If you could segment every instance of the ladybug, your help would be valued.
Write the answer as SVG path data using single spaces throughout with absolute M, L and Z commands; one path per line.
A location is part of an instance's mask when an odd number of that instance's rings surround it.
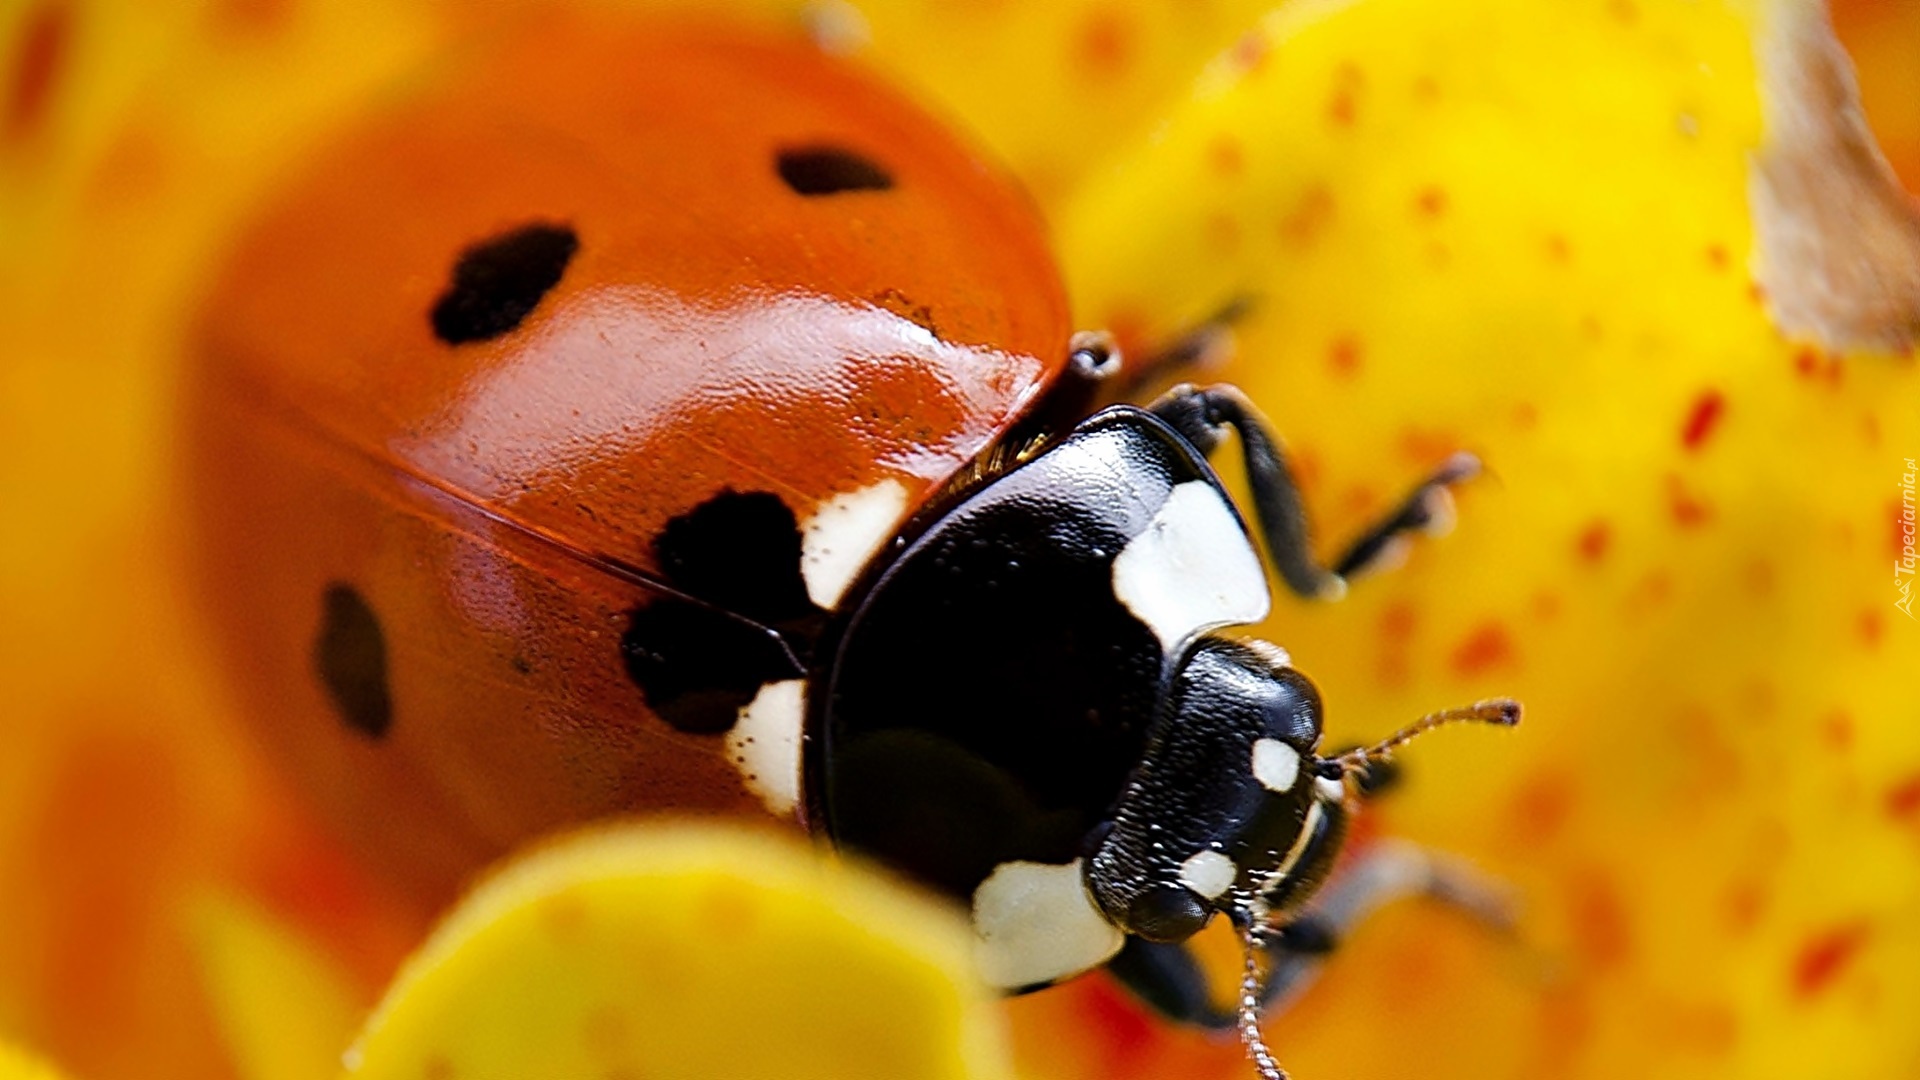
M 1229 430 L 1241 439 L 1258 530 L 1281 580 L 1302 596 L 1326 597 L 1443 516 L 1448 489 L 1477 468 L 1464 454 L 1430 476 L 1330 569 L 1310 555 L 1301 503 L 1274 434 L 1232 387 L 1182 387 L 1149 405 L 1093 409 L 1122 365 L 1103 337 L 1070 334 L 1068 303 L 1035 211 L 1018 187 L 882 82 L 806 42 L 701 25 L 626 24 L 554 15 L 444 59 L 309 163 L 265 208 L 211 289 L 186 399 L 192 500 L 205 593 L 257 730 L 355 845 L 425 901 L 446 899 L 472 871 L 526 839 L 574 821 L 639 811 L 774 815 L 883 862 L 969 906 L 987 979 L 1015 992 L 1110 963 L 1152 1003 L 1187 1020 L 1234 1023 L 1210 1004 L 1183 943 L 1224 912 L 1277 963 L 1307 957 L 1381 889 L 1305 913 L 1333 865 L 1364 776 L 1408 734 L 1362 752 L 1322 754 L 1320 696 L 1279 647 L 1217 633 L 1267 614 L 1267 578 L 1247 523 L 1207 461 Z M 1462 717 L 1512 723 L 1518 707 L 1502 700 L 1434 716 L 1411 730 Z

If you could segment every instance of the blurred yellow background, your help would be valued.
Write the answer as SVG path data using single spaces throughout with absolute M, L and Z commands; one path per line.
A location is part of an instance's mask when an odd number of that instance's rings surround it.
M 1052 220 L 1081 321 L 1141 344 L 1243 293 L 1257 302 L 1220 377 L 1246 385 L 1290 439 L 1322 537 L 1341 539 L 1440 456 L 1470 447 L 1494 474 L 1464 494 L 1458 531 L 1333 608 L 1282 604 L 1268 627 L 1327 696 L 1332 742 L 1373 737 L 1430 708 L 1507 692 L 1530 707 L 1517 733 L 1455 732 L 1423 742 L 1376 827 L 1465 855 L 1514 884 L 1527 907 L 1517 941 L 1502 941 L 1446 912 L 1408 905 L 1370 923 L 1269 1036 L 1298 1077 L 1920 1077 L 1920 674 L 1920 627 L 1892 606 L 1902 462 L 1920 455 L 1920 381 L 1913 356 L 1853 351 L 1780 333 L 1757 287 L 1748 175 L 1768 129 L 1755 39 L 1800 0 L 1299 0 L 1281 7 L 1238 0 L 867 0 L 860 51 L 980 137 L 1026 178 Z M 179 563 L 172 426 L 183 326 L 246 209 L 309 147 L 422 58 L 516 5 L 464 2 L 14 0 L 0 10 L 0 535 L 0 1035 L 48 1054 L 78 1078 L 263 1076 L 203 975 L 233 896 L 298 931 L 343 983 L 342 1017 L 370 1005 L 425 928 L 324 838 L 241 735 Z M 1237 1043 L 1157 1026 L 1099 976 L 1007 1005 L 1017 1064 L 1033 1078 L 1250 1076 Z M 1833 14 L 1858 63 L 1867 114 L 1909 191 L 1920 185 L 1920 3 L 1849 0 Z M 789 24 L 822 5 L 746 0 L 717 6 L 735 17 Z M 740 1025 L 781 1003 L 745 995 Z

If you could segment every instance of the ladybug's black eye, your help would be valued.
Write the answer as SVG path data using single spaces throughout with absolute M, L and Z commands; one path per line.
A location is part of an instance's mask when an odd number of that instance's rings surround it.
M 432 309 L 431 320 L 436 336 L 449 345 L 494 339 L 516 328 L 560 279 L 578 247 L 578 237 L 569 226 L 542 223 L 526 225 L 475 244 L 462 252 L 454 267 L 451 282 Z
M 864 190 L 883 191 L 893 188 L 894 180 L 884 168 L 870 159 L 846 149 L 830 146 L 813 146 L 780 150 L 775 161 L 778 173 L 790 189 L 803 196 L 817 196 Z
M 1186 940 L 1205 926 L 1212 914 L 1211 910 L 1187 889 L 1174 884 L 1158 884 L 1134 896 L 1128 912 L 1127 930 L 1150 941 L 1173 942 Z

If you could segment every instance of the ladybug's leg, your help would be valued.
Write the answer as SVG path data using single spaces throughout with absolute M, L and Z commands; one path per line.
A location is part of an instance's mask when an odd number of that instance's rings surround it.
M 1515 917 L 1509 889 L 1459 859 L 1404 841 L 1385 840 L 1375 843 L 1350 864 L 1338 870 L 1306 909 L 1275 934 L 1267 935 L 1269 968 L 1261 1004 L 1268 1007 L 1289 1002 L 1305 989 L 1329 953 L 1367 917 L 1388 903 L 1407 898 L 1427 898 L 1459 911 L 1489 929 L 1504 933 L 1511 931 Z
M 1138 401 L 1152 386 L 1164 386 L 1175 379 L 1198 374 L 1225 362 L 1235 351 L 1234 327 L 1253 307 L 1252 297 L 1242 295 L 1231 298 L 1211 314 L 1140 357 L 1127 356 L 1114 383 L 1115 396 L 1107 400 Z
M 1267 973 L 1261 995 L 1262 1009 L 1287 1004 L 1303 991 L 1341 940 L 1369 915 L 1389 902 L 1417 896 L 1435 900 L 1461 911 L 1487 927 L 1504 932 L 1511 928 L 1513 915 L 1506 889 L 1458 861 L 1406 842 L 1382 840 L 1336 874 L 1305 910 L 1276 930 L 1261 935 Z M 1130 937 L 1108 968 L 1143 1002 L 1174 1021 L 1221 1029 L 1235 1026 L 1236 1011 L 1216 999 L 1216 985 L 1187 943 L 1157 943 Z
M 1456 453 L 1417 486 L 1401 502 L 1348 546 L 1346 553 L 1329 568 L 1318 562 L 1311 549 L 1307 520 L 1298 489 L 1274 432 L 1242 392 L 1227 384 L 1204 388 L 1186 385 L 1174 389 L 1147 408 L 1208 456 L 1218 447 L 1229 427 L 1239 434 L 1256 515 L 1276 569 L 1287 586 L 1302 597 L 1332 599 L 1343 596 L 1348 578 L 1390 563 L 1399 556 L 1411 531 L 1442 531 L 1451 521 L 1449 486 L 1478 474 L 1480 462 L 1469 453 Z

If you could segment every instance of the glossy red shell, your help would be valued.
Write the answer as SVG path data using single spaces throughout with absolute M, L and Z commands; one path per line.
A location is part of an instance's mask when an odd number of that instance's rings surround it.
M 301 783 L 363 848 L 432 897 L 508 846 L 562 823 L 628 810 L 747 811 L 757 805 L 714 737 L 682 734 L 657 719 L 623 669 L 618 644 L 627 613 L 651 597 L 608 561 L 656 572 L 652 542 L 666 523 L 724 490 L 775 492 L 803 523 L 824 501 L 893 479 L 916 505 L 1010 425 L 1065 364 L 1068 325 L 1062 287 L 1026 198 L 957 139 L 872 77 L 809 46 L 714 28 L 547 21 L 448 57 L 314 157 L 241 239 L 204 312 L 187 399 L 189 469 L 204 583 L 248 710 Z M 451 345 L 437 338 L 428 316 L 464 249 L 527 223 L 565 224 L 579 240 L 563 276 L 518 327 L 494 339 Z M 349 585 L 380 619 L 394 720 L 379 740 L 343 726 L 316 675 L 315 640 L 327 588 Z M 885 165 L 892 188 L 806 197 L 783 183 L 772 163 L 782 148 L 842 146 Z

